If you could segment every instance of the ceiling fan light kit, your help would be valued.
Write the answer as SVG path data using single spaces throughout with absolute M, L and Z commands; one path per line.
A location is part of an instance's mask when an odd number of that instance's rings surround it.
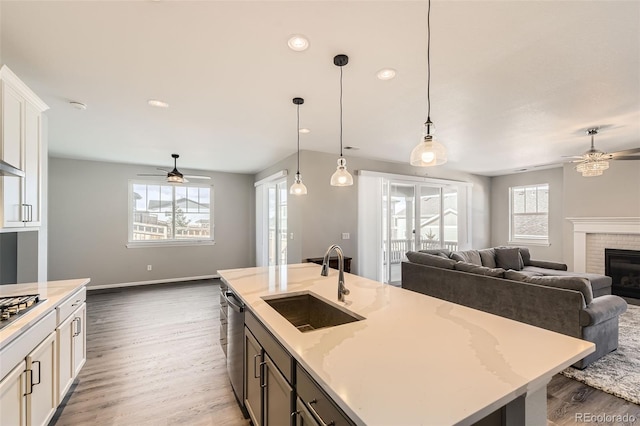
M 353 178 L 346 168 L 346 160 L 343 156 L 343 69 L 342 67 L 348 64 L 348 55 L 340 54 L 335 56 L 333 61 L 336 66 L 340 67 L 340 156 L 337 161 L 338 167 L 331 177 L 330 182 L 331 186 L 349 186 L 353 185 Z
M 173 170 L 169 171 L 165 169 L 159 168 L 157 169 L 163 171 L 167 174 L 166 175 L 154 174 L 143 173 L 139 173 L 138 176 L 166 176 L 166 182 L 172 184 L 179 184 L 188 183 L 187 176 L 183 175 L 177 168 L 177 160 L 180 156 L 177 154 L 170 154 L 174 160 L 174 166 Z M 210 180 L 212 178 L 210 176 L 198 175 L 188 175 L 189 178 Z
M 425 167 L 441 165 L 446 163 L 448 159 L 446 149 L 443 144 L 437 141 L 434 136 L 435 127 L 430 117 L 430 38 L 430 18 L 431 0 L 428 1 L 427 20 L 427 104 L 427 119 L 424 124 L 422 140 L 419 144 L 415 146 L 410 155 L 410 164 L 413 166 Z
M 296 105 L 297 109 L 297 120 L 296 124 L 297 144 L 297 171 L 295 175 L 295 179 L 294 183 L 290 188 L 290 194 L 295 195 L 307 195 L 307 188 L 302 182 L 300 171 L 300 116 L 300 107 L 304 102 L 303 98 L 296 97 L 291 101 Z
M 578 163 L 575 168 L 577 172 L 581 173 L 583 177 L 590 177 L 601 176 L 605 170 L 609 169 L 609 160 L 640 160 L 640 148 L 634 148 L 610 153 L 606 153 L 595 148 L 594 141 L 594 137 L 599 133 L 600 127 L 596 127 L 585 130 L 587 134 L 591 137 L 591 144 L 590 149 L 581 155 L 577 156 L 569 156 L 576 159 L 571 162 Z

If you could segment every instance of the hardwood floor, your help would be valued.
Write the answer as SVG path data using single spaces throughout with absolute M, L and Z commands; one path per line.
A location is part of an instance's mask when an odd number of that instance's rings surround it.
M 233 426 L 250 424 L 243 418 L 233 395 L 227 375 L 224 355 L 218 343 L 219 288 L 215 281 L 196 282 L 134 287 L 120 289 L 87 292 L 87 362 L 80 373 L 75 390 L 50 424 L 58 426 L 101 425 L 216 425 Z M 640 425 L 640 407 L 557 374 L 548 385 L 548 425 L 576 425 L 576 413 L 635 415 L 636 426 Z
M 89 291 L 87 298 L 87 361 L 79 375 L 77 386 L 58 417 L 50 424 L 58 426 L 105 425 L 247 425 L 237 405 L 228 379 L 224 355 L 218 341 L 219 329 L 219 286 L 212 281 L 134 287 L 105 291 Z

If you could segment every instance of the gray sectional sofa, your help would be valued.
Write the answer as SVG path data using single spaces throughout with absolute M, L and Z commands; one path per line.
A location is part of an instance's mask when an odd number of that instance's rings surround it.
M 618 316 L 626 311 L 627 305 L 623 298 L 611 295 L 611 278 L 600 275 L 568 272 L 566 264 L 532 260 L 528 249 L 520 247 L 496 247 L 490 249 L 453 252 L 445 250 L 431 250 L 407 253 L 408 262 L 402 262 L 402 287 L 431 296 L 592 342 L 596 344 L 596 351 L 573 366 L 582 369 L 618 347 Z

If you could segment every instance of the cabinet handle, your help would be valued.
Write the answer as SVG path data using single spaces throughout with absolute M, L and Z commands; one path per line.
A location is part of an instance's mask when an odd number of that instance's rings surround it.
M 81 319 L 80 317 L 76 317 L 75 319 L 74 317 L 74 322 L 76 322 L 76 331 L 73 335 L 73 337 L 76 337 L 80 335 L 82 331 Z
M 260 378 L 261 375 L 258 375 L 257 370 L 256 363 L 256 359 L 262 355 L 260 354 L 256 354 L 253 359 L 254 373 L 254 378 Z
M 25 389 L 25 393 L 24 396 L 26 396 L 32 394 L 33 388 L 32 379 L 33 371 L 30 369 L 24 370 L 29 377 L 28 378 L 26 381 L 26 385 L 27 385 L 29 390 Z
M 39 361 L 32 361 L 32 365 L 37 363 L 38 365 L 38 381 L 37 383 L 33 383 L 33 373 L 31 376 L 31 386 L 33 389 L 33 386 L 38 385 L 41 383 L 41 362 Z
M 318 403 L 317 399 L 312 399 L 314 400 L 310 401 L 307 405 L 310 411 L 316 419 L 321 425 L 322 426 L 335 426 L 335 421 L 332 421 L 326 424 L 322 418 L 313 407 L 312 405 Z
M 266 379 L 267 378 L 262 375 L 264 365 L 268 364 L 264 361 L 259 364 L 260 371 L 260 375 L 262 378 L 261 388 L 266 388 L 267 386 Z
M 33 205 L 29 204 L 28 203 L 29 215 L 29 222 L 33 222 Z
M 71 306 L 74 307 L 79 306 L 81 301 L 81 299 L 76 300 Z
M 27 218 L 28 216 L 27 212 L 28 208 L 28 204 L 23 204 L 25 203 L 21 204 L 22 210 L 21 218 L 21 222 L 25 223 L 29 221 Z

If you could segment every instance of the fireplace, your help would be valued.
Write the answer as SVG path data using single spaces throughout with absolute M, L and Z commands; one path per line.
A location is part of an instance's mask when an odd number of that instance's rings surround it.
M 612 293 L 617 295 L 636 298 L 640 299 L 640 251 L 613 249 L 605 248 L 605 275 L 612 277 Z

